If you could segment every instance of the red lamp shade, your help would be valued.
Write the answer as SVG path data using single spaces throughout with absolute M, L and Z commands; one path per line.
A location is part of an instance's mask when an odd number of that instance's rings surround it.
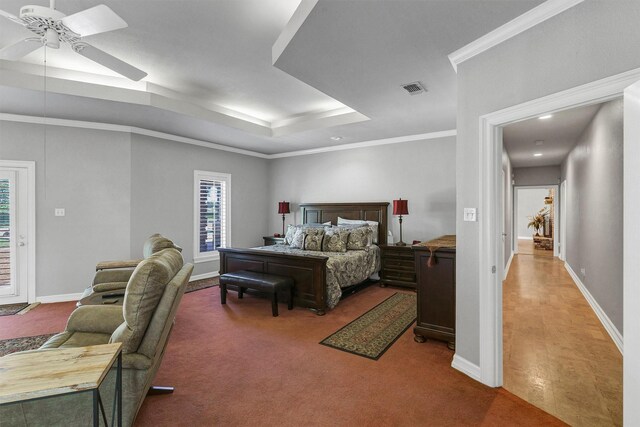
M 401 199 L 397 200 L 393 200 L 393 215 L 408 215 L 408 201 L 406 200 Z
M 290 212 L 289 202 L 288 202 L 282 201 L 284 202 L 279 202 L 278 210 L 278 214 L 289 214 Z

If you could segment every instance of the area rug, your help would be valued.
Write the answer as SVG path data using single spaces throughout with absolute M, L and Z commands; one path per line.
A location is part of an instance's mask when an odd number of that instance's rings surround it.
M 29 305 L 28 303 L 17 303 L 19 304 L 14 304 L 0 305 L 0 316 L 14 315 L 15 314 L 21 311 Z
M 16 352 L 36 349 L 43 345 L 49 338 L 56 334 L 45 334 L 35 336 L 15 338 L 10 339 L 0 340 L 0 357 Z
M 188 283 L 185 293 L 188 293 L 203 289 L 209 288 L 215 286 L 219 285 L 219 277 L 211 278 L 193 281 Z
M 396 293 L 319 343 L 324 345 L 371 359 L 378 360 L 409 327 L 416 320 L 417 302 L 415 294 Z

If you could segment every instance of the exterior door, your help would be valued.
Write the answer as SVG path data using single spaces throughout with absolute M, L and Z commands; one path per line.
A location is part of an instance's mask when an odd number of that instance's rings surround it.
M 34 273 L 30 272 L 30 262 L 34 262 L 35 251 L 31 251 L 29 245 L 30 230 L 33 226 L 35 206 L 30 196 L 30 176 L 33 172 L 33 162 L 12 162 L 0 161 L 0 305 L 5 304 L 33 302 L 36 295 L 29 295 L 34 293 Z M 17 167 L 8 164 L 16 164 L 29 163 L 29 166 Z

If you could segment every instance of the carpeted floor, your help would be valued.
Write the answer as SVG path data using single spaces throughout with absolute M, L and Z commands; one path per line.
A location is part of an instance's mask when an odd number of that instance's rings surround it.
M 417 307 L 415 294 L 395 293 L 384 301 L 320 342 L 320 344 L 375 360 L 379 359 L 388 349 L 406 330 L 416 319 L 416 313 Z
M 147 397 L 135 423 L 139 426 L 181 426 L 204 425 L 240 426 L 365 426 L 391 425 L 398 426 L 435 425 L 454 426 L 514 426 L 564 425 L 556 419 L 502 389 L 490 389 L 451 368 L 452 353 L 444 343 L 431 341 L 421 344 L 414 342 L 411 330 L 407 330 L 377 362 L 317 344 L 322 339 L 385 300 L 397 290 L 372 286 L 347 299 L 322 318 L 305 309 L 282 310 L 279 317 L 272 318 L 269 301 L 248 295 L 241 301 L 230 291 L 225 307 L 220 304 L 218 287 L 185 294 L 167 350 L 155 381 L 156 385 L 171 385 L 177 387 L 173 395 Z M 74 303 L 41 304 L 23 316 L 0 317 L 0 339 L 57 332 L 63 329 Z

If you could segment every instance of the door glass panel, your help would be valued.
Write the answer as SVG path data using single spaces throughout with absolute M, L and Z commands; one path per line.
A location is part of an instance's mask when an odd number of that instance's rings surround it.
M 0 287 L 12 285 L 11 276 L 11 237 L 12 233 L 11 226 L 12 221 L 11 214 L 12 210 L 10 192 L 10 182 L 8 178 L 0 178 Z

